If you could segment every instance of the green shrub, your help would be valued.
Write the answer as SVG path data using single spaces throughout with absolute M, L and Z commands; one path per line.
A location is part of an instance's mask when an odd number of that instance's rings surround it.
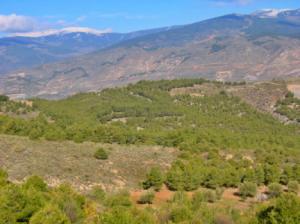
M 131 201 L 129 192 L 125 191 L 121 192 L 108 196 L 105 201 L 105 205 L 109 207 L 130 207 L 132 206 L 132 202 Z
M 217 201 L 217 196 L 215 191 L 213 190 L 205 190 L 203 193 L 204 201 L 211 203 L 213 203 Z
M 116 207 L 111 210 L 107 211 L 102 214 L 101 215 L 101 224 L 156 224 L 156 223 L 153 218 L 153 216 L 147 212 L 134 209 L 126 209 L 118 207 Z
M 147 175 L 146 179 L 143 183 L 143 187 L 144 189 L 148 189 L 152 187 L 153 187 L 155 191 L 159 191 L 161 188 L 164 180 L 160 168 L 155 167 L 154 169 L 153 167 Z
M 108 155 L 106 151 L 102 148 L 101 148 L 97 149 L 98 150 L 94 153 L 94 157 L 99 160 L 106 160 L 108 159 Z
M 47 185 L 41 177 L 37 176 L 32 176 L 28 178 L 24 184 L 23 187 L 27 189 L 29 188 L 33 188 L 39 191 L 47 191 Z
M 47 205 L 46 207 L 42 209 L 33 216 L 30 220 L 29 224 L 71 224 L 70 220 L 67 217 L 57 206 L 53 205 Z
M 70 185 L 66 184 L 63 184 L 53 190 L 55 191 L 51 193 L 53 194 L 52 198 L 52 203 L 53 203 L 58 206 L 69 219 L 72 223 L 79 223 L 83 221 L 84 215 L 83 207 L 85 204 L 86 200 L 84 196 L 79 194 L 75 191 L 73 189 Z
M 155 196 L 154 192 L 150 191 L 148 192 L 147 192 L 141 195 L 141 196 L 138 201 L 139 204 L 152 204 L 155 197 Z
M 268 188 L 268 192 L 271 198 L 272 197 L 277 197 L 281 195 L 283 191 L 283 190 L 282 186 L 278 183 L 273 183 L 269 185 Z
M 182 191 L 176 191 L 171 200 L 172 203 L 182 205 L 182 204 L 186 204 L 186 205 L 190 203 L 190 201 L 186 192 Z
M 248 182 L 244 182 L 246 183 L 242 183 L 239 187 L 239 195 L 244 199 L 246 199 L 248 197 L 254 197 L 256 195 L 257 191 L 257 185 L 254 183 Z
M 8 182 L 8 176 L 7 172 L 3 171 L 5 170 L 0 169 L 0 187 L 6 185 Z
M 293 93 L 290 91 L 288 91 L 287 95 L 286 93 L 286 98 L 293 98 L 294 97 L 294 93 Z
M 296 195 L 292 194 L 284 194 L 277 199 L 276 200 L 275 205 L 272 204 L 262 209 L 257 215 L 258 223 L 265 224 L 299 224 L 300 220 L 300 200 Z
M 280 169 L 278 168 L 278 164 L 272 164 L 266 163 L 268 164 L 265 164 L 264 168 L 265 180 L 265 184 L 269 185 L 271 183 L 279 182 L 280 180 Z
M 202 191 L 198 191 L 196 192 L 195 192 L 192 198 L 192 206 L 194 210 L 196 210 L 200 208 L 202 206 L 203 202 L 207 202 L 205 201 L 206 199 L 205 200 L 204 195 Z
M 0 102 L 7 102 L 9 99 L 9 97 L 5 95 L 0 95 Z
M 170 220 L 174 223 L 181 223 L 190 219 L 191 219 L 192 215 L 192 214 L 191 210 L 187 207 L 183 205 L 179 206 L 177 206 L 172 209 L 170 215 Z
M 288 184 L 288 190 L 291 194 L 292 193 L 298 194 L 299 190 L 299 186 L 298 181 L 290 181 Z
M 99 186 L 95 186 L 91 191 L 88 195 L 89 197 L 90 198 L 98 202 L 102 203 L 104 200 L 106 195 L 104 190 Z

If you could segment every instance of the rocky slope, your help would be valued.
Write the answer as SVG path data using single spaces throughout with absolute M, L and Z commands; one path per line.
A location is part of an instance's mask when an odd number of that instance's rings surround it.
M 234 14 L 216 18 L 147 35 L 122 42 L 99 51 L 58 63 L 44 65 L 35 69 L 23 70 L 9 74 L 0 79 L 0 91 L 15 97 L 30 97 L 34 96 L 50 98 L 59 98 L 79 92 L 98 90 L 104 88 L 138 81 L 144 79 L 168 79 L 178 77 L 201 77 L 220 80 L 245 80 L 249 81 L 260 80 L 281 79 L 300 76 L 300 9 L 291 11 L 264 11 L 250 15 L 238 15 Z
M 0 38 L 0 75 L 19 69 L 36 67 L 46 63 L 50 63 L 85 54 L 119 43 L 119 42 L 168 29 L 168 28 L 157 29 L 121 34 L 123 33 L 112 33 L 109 31 L 101 31 L 87 28 L 77 27 L 71 27 L 59 30 L 48 30 L 43 32 L 21 33 L 14 36 Z

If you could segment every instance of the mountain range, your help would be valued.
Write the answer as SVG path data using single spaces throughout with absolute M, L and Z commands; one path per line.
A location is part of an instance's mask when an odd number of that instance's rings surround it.
M 59 30 L 50 30 L 43 32 L 20 33 L 13 36 L 0 38 L 0 56 L 2 60 L 0 62 L 0 75 L 16 70 L 25 68 L 36 67 L 43 64 L 54 62 L 89 53 L 115 44 L 126 40 L 153 33 L 162 31 L 169 28 L 164 28 L 142 31 L 127 33 L 124 34 L 120 33 L 112 33 L 108 31 L 100 31 L 86 28 L 76 27 L 71 27 Z
M 65 33 L 39 37 L 15 37 L 0 39 L 1 54 L 6 55 L 0 64 L 3 73 L 8 73 L 0 77 L 0 92 L 4 93 L 16 98 L 31 97 L 54 98 L 60 98 L 80 92 L 94 91 L 147 79 L 166 79 L 186 77 L 200 77 L 222 81 L 251 81 L 277 79 L 283 79 L 300 76 L 300 10 L 263 10 L 249 15 L 231 14 L 191 24 L 125 34 L 106 33 L 100 35 L 78 32 Z M 11 65 L 8 58 L 21 63 Z M 29 68 L 37 65 L 41 66 L 33 68 Z M 19 69 L 13 71 L 14 67 Z

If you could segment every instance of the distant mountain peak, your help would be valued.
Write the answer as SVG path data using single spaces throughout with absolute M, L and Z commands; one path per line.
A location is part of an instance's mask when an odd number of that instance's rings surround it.
M 55 35 L 63 35 L 73 33 L 83 33 L 95 35 L 100 36 L 107 33 L 111 33 L 112 31 L 111 29 L 99 30 L 86 27 L 65 27 L 67 28 L 57 29 L 51 29 L 42 31 L 38 31 L 22 33 L 16 33 L 11 36 L 22 37 L 41 37 Z
M 252 14 L 252 15 L 257 16 L 261 18 L 274 18 L 278 17 L 281 13 L 289 11 L 291 11 L 291 9 L 264 9 L 257 11 Z

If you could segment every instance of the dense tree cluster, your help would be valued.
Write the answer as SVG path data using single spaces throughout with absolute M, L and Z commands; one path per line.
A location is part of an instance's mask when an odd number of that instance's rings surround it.
M 299 158 L 290 158 L 287 163 L 287 157 L 283 156 L 278 156 L 276 152 L 272 152 L 261 154 L 259 151 L 252 154 L 257 154 L 257 158 L 254 157 L 250 160 L 241 156 L 244 152 L 240 152 L 235 155 L 231 155 L 230 159 L 226 159 L 226 155 L 221 155 L 214 151 L 207 154 L 189 153 L 183 153 L 172 165 L 165 175 L 161 175 L 159 171 L 152 171 L 148 174 L 143 186 L 147 189 L 153 186 L 160 185 L 162 180 L 167 185 L 170 190 L 177 190 L 192 191 L 202 187 L 213 189 L 233 187 L 240 187 L 244 191 L 246 196 L 254 196 L 254 190 L 257 186 L 270 185 L 271 191 L 277 192 L 279 191 L 277 186 L 281 187 L 281 185 L 291 185 L 290 189 L 297 189 L 297 182 L 300 182 L 300 171 Z M 289 154 L 289 152 L 279 152 L 278 153 L 284 153 Z
M 218 207 L 214 204 L 220 199 L 216 190 L 196 191 L 191 198 L 185 193 L 181 191 L 176 192 L 171 200 L 157 209 L 152 209 L 151 207 L 137 208 L 131 200 L 127 192 L 122 192 L 110 194 L 106 194 L 99 188 L 94 188 L 90 193 L 85 196 L 78 194 L 69 186 L 64 184 L 54 188 L 49 188 L 40 177 L 34 176 L 27 179 L 23 184 L 17 185 L 12 183 L 7 180 L 7 174 L 1 170 L 0 175 L 1 184 L 0 187 L 0 223 L 7 224 L 107 224 L 150 224 L 195 223 L 205 223 L 209 224 L 222 223 L 231 223 L 246 224 L 255 223 L 260 224 L 267 223 L 298 224 L 300 219 L 300 200 L 295 194 L 285 193 L 267 203 L 263 207 L 251 208 L 247 213 L 243 213 L 235 209 L 231 208 Z M 154 197 L 154 193 L 150 191 L 140 197 L 139 202 L 143 204 L 151 204 Z
M 76 142 L 88 141 L 127 144 L 139 144 L 173 146 L 186 150 L 204 151 L 211 148 L 244 149 L 296 149 L 300 148 L 299 126 L 284 125 L 269 115 L 261 113 L 230 94 L 215 94 L 202 97 L 194 97 L 187 95 L 172 96 L 168 93 L 171 89 L 202 84 L 209 81 L 197 79 L 195 80 L 151 81 L 142 81 L 136 84 L 121 88 L 107 89 L 99 93 L 93 93 L 79 94 L 63 100 L 51 101 L 35 99 L 33 109 L 39 112 L 39 116 L 29 120 L 8 116 L 0 116 L 0 133 L 28 136 L 33 139 L 44 138 L 48 140 L 72 140 Z M 231 85 L 214 82 L 215 86 Z

